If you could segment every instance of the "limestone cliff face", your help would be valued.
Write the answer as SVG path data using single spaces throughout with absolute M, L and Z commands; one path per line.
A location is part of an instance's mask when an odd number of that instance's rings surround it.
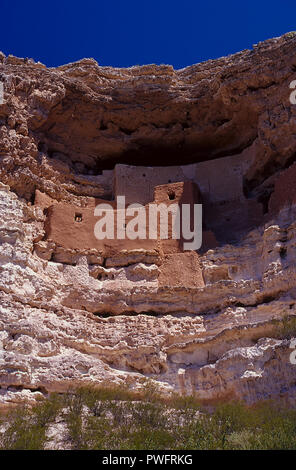
M 34 61 L 0 55 L 0 79 L 4 84 L 4 103 L 0 106 L 0 402 L 3 406 L 81 384 L 126 384 L 140 388 L 149 376 L 164 391 L 175 390 L 181 393 L 195 393 L 200 399 L 212 401 L 232 397 L 251 403 L 267 398 L 284 399 L 293 405 L 296 394 L 296 366 L 290 362 L 290 340 L 281 335 L 283 320 L 296 315 L 296 224 L 295 165 L 296 107 L 289 102 L 290 82 L 296 78 L 295 35 L 289 34 L 255 46 L 252 50 L 178 70 L 171 67 L 153 65 L 123 69 L 101 67 L 91 58 L 50 70 Z M 107 256 L 95 250 L 65 249 L 46 237 L 46 214 L 41 203 L 36 203 L 36 194 L 53 201 L 84 207 L 90 197 L 112 199 L 111 172 L 119 163 L 118 175 L 132 170 L 122 164 L 143 167 L 169 167 L 177 183 L 180 174 L 199 185 L 205 208 L 205 228 L 213 237 L 212 249 L 203 245 L 197 262 L 204 282 L 194 286 L 186 281 L 172 285 L 164 280 L 172 265 L 165 272 L 163 253 L 148 249 L 124 250 Z

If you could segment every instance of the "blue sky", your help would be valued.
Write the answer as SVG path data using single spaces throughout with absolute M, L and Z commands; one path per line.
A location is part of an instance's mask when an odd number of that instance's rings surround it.
M 21 57 L 31 57 L 44 63 L 48 66 L 57 66 L 86 57 L 94 57 L 100 65 L 125 66 L 151 63 L 162 64 L 172 64 L 176 69 L 209 59 L 215 58 L 249 48 L 255 43 L 296 29 L 296 2 L 290 1 L 257 0 L 239 1 L 157 0 L 136 0 L 74 1 L 52 0 L 47 3 L 40 1 L 0 0 L 1 27 L 0 32 L 0 50 Z

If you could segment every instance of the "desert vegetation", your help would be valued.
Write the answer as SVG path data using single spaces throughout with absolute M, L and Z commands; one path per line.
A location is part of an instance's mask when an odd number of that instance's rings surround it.
M 148 385 L 143 393 L 117 388 L 107 388 L 95 389 L 86 387 L 63 394 L 53 394 L 32 407 L 26 406 L 18 407 L 1 416 L 0 449 L 86 449 L 135 450 L 139 449 L 192 450 L 219 449 L 223 450 L 240 449 L 246 450 L 257 449 L 296 449 L 296 410 L 291 410 L 270 402 L 258 404 L 254 407 L 249 407 L 239 402 L 224 403 L 205 409 L 199 404 L 193 396 L 182 397 L 174 395 L 167 398 L 162 397 Z

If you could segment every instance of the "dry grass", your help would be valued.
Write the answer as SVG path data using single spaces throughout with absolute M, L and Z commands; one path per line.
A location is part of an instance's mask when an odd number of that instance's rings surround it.
M 1 435 L 0 444 L 2 449 L 44 449 L 48 442 L 47 431 L 58 419 L 63 421 L 66 431 L 67 446 L 73 449 L 163 449 L 167 450 L 216 449 L 296 449 L 296 411 L 285 409 L 271 403 L 260 404 L 256 407 L 249 408 L 240 403 L 221 404 L 210 414 L 204 411 L 194 397 L 186 397 L 172 396 L 166 399 L 157 395 L 156 391 L 150 389 L 136 394 L 128 390 L 116 388 L 104 388 L 98 389 L 84 388 L 61 395 L 54 394 L 32 408 L 25 407 L 16 409 L 2 417 L 2 424 L 8 429 Z

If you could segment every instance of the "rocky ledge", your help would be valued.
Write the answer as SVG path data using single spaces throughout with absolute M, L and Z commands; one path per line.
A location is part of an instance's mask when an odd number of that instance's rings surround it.
M 74 386 L 124 384 L 139 389 L 149 378 L 165 393 L 195 394 L 200 400 L 213 402 L 228 398 L 242 399 L 250 404 L 266 399 L 281 399 L 294 406 L 296 394 L 296 367 L 291 359 L 291 339 L 295 335 L 296 295 L 296 192 L 295 188 L 296 108 L 290 101 L 290 84 L 296 77 L 295 34 L 289 33 L 281 37 L 269 40 L 234 55 L 176 70 L 169 66 L 148 65 L 123 69 L 99 66 L 92 58 L 55 68 L 48 68 L 32 60 L 0 55 L 0 79 L 4 84 L 4 102 L 0 107 L 0 401 L 2 407 L 25 400 L 30 402 L 53 391 L 63 392 Z M 36 191 L 57 202 L 83 207 L 90 198 L 112 198 L 112 185 L 101 175 L 108 175 L 118 164 L 136 167 L 182 167 L 189 178 L 186 166 L 197 165 L 201 193 L 208 211 L 214 210 L 207 223 L 216 243 L 198 252 L 198 264 L 204 281 L 198 285 L 165 285 L 161 271 L 163 253 L 146 249 L 124 250 L 105 259 L 95 250 L 52 248 L 54 241 L 45 237 L 46 213 L 35 201 Z M 221 215 L 224 205 L 235 220 L 256 209 L 256 216 L 241 224 L 235 238 Z M 236 184 L 225 184 L 223 178 L 231 171 L 237 175 Z M 216 183 L 207 189 L 205 180 Z

